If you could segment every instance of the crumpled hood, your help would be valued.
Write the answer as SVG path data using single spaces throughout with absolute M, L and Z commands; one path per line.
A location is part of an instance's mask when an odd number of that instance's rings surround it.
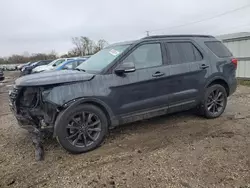
M 16 86 L 38 86 L 55 84 L 66 83 L 80 81 L 87 81 L 92 79 L 95 75 L 84 72 L 73 70 L 62 70 L 60 71 L 51 71 L 39 73 L 37 73 L 25 76 L 18 78 L 15 82 Z

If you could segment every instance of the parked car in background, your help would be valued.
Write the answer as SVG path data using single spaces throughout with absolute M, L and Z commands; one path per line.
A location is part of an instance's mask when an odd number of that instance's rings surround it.
M 49 64 L 49 63 L 53 61 L 51 60 L 41 60 L 30 64 L 23 67 L 21 71 L 21 75 L 26 75 L 31 73 L 33 71 L 31 70 L 37 67 Z
M 28 62 L 28 63 L 17 65 L 16 68 L 17 70 L 21 70 L 24 66 L 28 66 L 34 62 Z
M 72 70 L 74 69 L 82 63 L 88 59 L 86 58 L 77 58 L 79 59 L 65 61 L 54 68 L 53 70 L 66 70 L 64 69 L 68 70 Z
M 87 59 L 91 57 L 91 55 L 87 55 L 85 56 L 81 56 L 78 58 L 87 58 Z
M 0 64 L 0 69 L 4 71 L 15 71 L 16 69 L 17 64 Z
M 136 41 L 113 44 L 103 49 L 81 64 L 74 70 L 53 71 L 30 75 L 16 80 L 14 89 L 10 94 L 11 107 L 21 126 L 38 131 L 50 130 L 65 150 L 74 153 L 83 153 L 94 149 L 102 143 L 110 128 L 123 124 L 162 115 L 196 108 L 200 114 L 207 118 L 218 118 L 226 108 L 228 96 L 235 92 L 237 85 L 236 77 L 237 61 L 226 47 L 214 37 L 205 35 L 164 35 L 146 37 Z
M 4 79 L 4 74 L 2 70 L 0 68 L 0 81 L 3 81 Z
M 57 66 L 66 61 L 71 60 L 78 59 L 76 58 L 59 58 L 61 59 L 57 59 L 53 61 L 47 65 L 40 66 L 33 69 L 32 72 L 33 73 L 38 73 L 40 72 L 52 70 Z

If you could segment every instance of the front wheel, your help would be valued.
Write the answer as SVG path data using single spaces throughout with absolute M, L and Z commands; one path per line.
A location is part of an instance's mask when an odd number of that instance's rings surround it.
M 88 104 L 84 104 L 79 106 L 64 114 L 60 118 L 58 123 L 57 140 L 61 144 L 63 148 L 72 153 L 76 154 L 86 152 L 94 149 L 100 145 L 103 141 L 107 133 L 108 127 L 108 121 L 106 116 L 104 112 L 96 106 Z
M 224 111 L 226 107 L 227 103 L 227 93 L 225 89 L 222 85 L 216 84 L 207 88 L 205 92 L 204 98 L 202 103 L 201 108 L 202 113 L 205 117 L 210 119 L 219 117 Z

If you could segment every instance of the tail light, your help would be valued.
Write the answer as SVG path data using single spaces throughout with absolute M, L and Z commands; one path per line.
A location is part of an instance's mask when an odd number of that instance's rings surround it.
M 238 60 L 235 58 L 234 57 L 231 61 L 235 66 L 235 68 L 237 68 Z

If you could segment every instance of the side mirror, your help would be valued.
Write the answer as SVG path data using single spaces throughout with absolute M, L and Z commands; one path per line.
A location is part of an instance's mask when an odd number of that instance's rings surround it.
M 57 65 L 55 64 L 51 65 L 54 67 Z
M 133 62 L 125 62 L 123 63 L 119 66 L 119 67 L 115 69 L 115 73 L 119 75 L 120 74 L 128 73 L 130 72 L 134 72 L 135 70 L 135 66 Z

